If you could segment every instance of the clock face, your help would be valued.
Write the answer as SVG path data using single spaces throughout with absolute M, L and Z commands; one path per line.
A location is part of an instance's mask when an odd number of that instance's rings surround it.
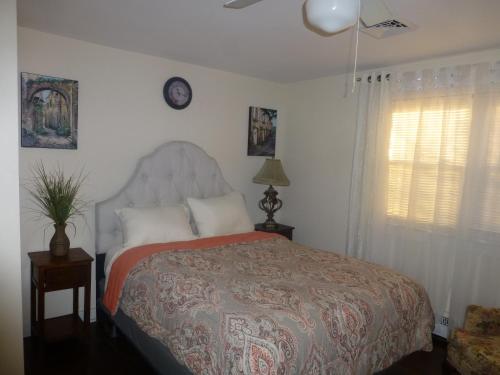
M 172 108 L 180 110 L 186 108 L 190 104 L 192 97 L 192 91 L 189 83 L 185 80 L 179 77 L 173 77 L 168 80 L 164 85 L 163 94 L 166 101 Z

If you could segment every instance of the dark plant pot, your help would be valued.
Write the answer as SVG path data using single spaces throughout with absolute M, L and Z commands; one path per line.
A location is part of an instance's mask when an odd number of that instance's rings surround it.
M 49 243 L 50 254 L 55 257 L 62 257 L 67 256 L 69 249 L 70 245 L 70 241 L 68 237 L 65 232 L 66 224 L 58 225 L 54 224 L 55 232 Z

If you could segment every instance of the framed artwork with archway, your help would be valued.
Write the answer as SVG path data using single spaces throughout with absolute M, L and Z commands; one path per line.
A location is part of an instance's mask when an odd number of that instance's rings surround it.
M 28 147 L 62 149 L 77 149 L 78 139 L 78 81 L 24 72 L 21 75 L 21 147 Z

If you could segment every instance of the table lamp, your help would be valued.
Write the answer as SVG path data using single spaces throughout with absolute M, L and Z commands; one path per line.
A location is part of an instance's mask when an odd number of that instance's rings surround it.
M 265 197 L 259 201 L 259 208 L 266 212 L 267 216 L 266 222 L 264 223 L 267 228 L 275 228 L 278 224 L 273 220 L 274 213 L 282 207 L 282 201 L 277 197 L 278 193 L 272 186 L 289 186 L 290 182 L 285 174 L 280 159 L 266 159 L 265 163 L 253 179 L 253 182 L 259 184 L 269 185 L 269 187 L 264 193 Z

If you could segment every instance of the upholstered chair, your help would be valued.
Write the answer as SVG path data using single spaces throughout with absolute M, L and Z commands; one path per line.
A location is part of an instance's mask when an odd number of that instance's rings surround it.
M 486 308 L 475 305 L 470 305 L 467 309 L 464 328 L 454 330 L 449 340 L 447 358 L 448 363 L 463 375 L 500 375 L 500 308 Z

